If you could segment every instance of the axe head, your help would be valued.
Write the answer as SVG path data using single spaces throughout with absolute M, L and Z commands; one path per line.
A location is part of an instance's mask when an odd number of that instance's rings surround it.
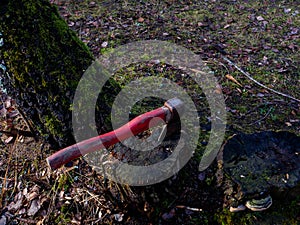
M 171 113 L 170 116 L 170 118 L 166 118 L 166 119 L 167 124 L 170 120 L 177 121 L 179 118 L 179 114 L 180 116 L 183 112 L 184 114 L 184 104 L 180 99 L 176 98 L 171 98 L 173 99 L 169 99 L 166 103 L 165 101 L 164 105 L 167 109 L 168 108 Z

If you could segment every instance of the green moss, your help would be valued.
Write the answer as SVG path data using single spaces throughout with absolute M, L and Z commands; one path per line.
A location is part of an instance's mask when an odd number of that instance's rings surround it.
M 57 188 L 58 190 L 62 190 L 66 184 L 68 180 L 68 178 L 66 174 L 62 174 L 59 179 L 58 182 Z
M 55 219 L 56 224 L 70 224 L 71 222 L 71 215 L 70 211 L 71 213 L 70 205 L 68 204 L 63 204 L 61 207 L 59 216 Z
M 56 132 L 57 128 L 58 130 L 61 125 L 61 121 L 60 121 L 56 118 L 53 116 L 46 116 L 44 117 L 45 121 L 44 123 L 47 128 L 49 129 L 50 133 L 52 133 Z M 60 136 L 62 135 L 58 134 L 59 137 L 62 137 Z
M 192 10 L 180 13 L 177 15 L 179 18 L 186 19 L 191 22 L 195 23 L 200 22 L 202 22 L 208 19 L 208 18 L 212 18 L 212 14 L 210 13 L 208 9 L 199 9 L 195 10 Z
M 45 0 L 31 1 L 20 0 L 16 1 L 9 1 L 2 3 L 7 10 L 0 15 L 1 19 L 0 30 L 2 31 L 5 42 L 4 46 L 0 50 L 13 79 L 6 78 L 12 85 L 8 88 L 12 95 L 15 93 L 21 93 L 16 97 L 19 101 L 20 108 L 24 111 L 27 117 L 42 135 L 50 137 L 51 144 L 57 144 L 60 146 L 68 145 L 74 142 L 70 125 L 71 115 L 70 108 L 77 85 L 84 71 L 92 62 L 93 56 L 87 47 L 68 26 L 66 22 L 59 15 L 56 7 Z M 106 98 L 101 104 L 106 105 Z M 112 93 L 113 90 L 106 90 Z

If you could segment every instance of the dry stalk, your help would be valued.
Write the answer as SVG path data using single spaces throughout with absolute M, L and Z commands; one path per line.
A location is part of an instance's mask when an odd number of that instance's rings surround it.
M 0 197 L 0 208 L 3 208 L 2 202 L 7 190 L 6 187 L 6 181 L 8 180 L 12 180 L 6 177 L 8 177 L 8 176 L 10 165 L 12 158 L 13 153 L 15 149 L 17 140 L 18 140 L 18 136 L 17 136 L 11 149 L 9 152 L 9 157 L 7 163 L 7 165 L 4 178 L 3 180 L 2 189 Z M 15 186 L 14 184 L 14 188 L 13 192 L 14 192 L 16 184 Z M 15 183 L 17 178 L 18 177 L 15 177 Z

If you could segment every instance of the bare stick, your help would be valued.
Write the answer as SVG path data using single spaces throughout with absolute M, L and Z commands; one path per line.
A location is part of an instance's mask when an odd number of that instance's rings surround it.
M 273 109 L 271 106 L 270 108 L 264 116 L 260 119 L 254 122 L 249 124 L 250 125 L 252 125 L 260 122 L 267 118 L 269 114 L 270 114 L 272 109 Z
M 289 98 L 298 102 L 300 102 L 300 100 L 287 94 L 285 94 L 281 92 L 280 92 L 268 87 L 254 79 L 255 78 L 252 78 L 250 74 L 242 69 L 226 57 L 224 56 L 221 57 L 226 61 L 231 65 L 232 65 L 239 71 L 249 79 L 253 82 L 262 87 L 272 92 L 285 97 Z

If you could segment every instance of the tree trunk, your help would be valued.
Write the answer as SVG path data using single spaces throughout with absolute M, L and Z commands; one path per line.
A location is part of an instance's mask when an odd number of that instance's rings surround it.
M 0 5 L 0 32 L 2 32 L 4 44 L 0 49 L 0 55 L 6 64 L 9 74 L 3 78 L 10 95 L 16 99 L 18 104 L 19 109 L 23 112 L 26 118 L 38 133 L 45 138 L 55 147 L 64 147 L 74 143 L 71 126 L 72 116 L 71 109 L 73 97 L 78 83 L 85 70 L 93 62 L 93 56 L 85 44 L 81 42 L 75 33 L 69 29 L 68 25 L 60 16 L 56 7 L 50 4 L 48 0 L 1 0 Z M 102 102 L 104 110 L 108 110 L 109 104 Z M 116 84 L 112 84 L 112 88 L 117 88 Z

